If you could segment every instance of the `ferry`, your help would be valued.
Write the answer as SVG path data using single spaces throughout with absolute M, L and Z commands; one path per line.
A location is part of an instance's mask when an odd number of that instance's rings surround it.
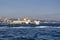
M 18 26 L 16 27 L 21 26 L 39 26 L 40 25 L 40 21 L 38 20 L 32 20 L 28 19 L 28 17 L 23 18 L 25 19 L 21 19 L 19 18 L 15 20 L 14 18 L 14 20 L 10 19 L 4 19 L 1 23 L 0 21 L 0 26 L 6 26 L 13 27 Z
M 12 20 L 14 19 L 4 19 L 2 22 L 0 19 L 0 27 L 4 26 L 13 27 L 18 27 L 22 26 L 26 27 L 30 27 L 43 26 L 60 26 L 60 23 L 50 22 L 52 23 L 46 22 L 42 22 L 39 20 L 31 20 L 27 17 L 26 17 L 22 19 L 19 18 L 17 19 Z

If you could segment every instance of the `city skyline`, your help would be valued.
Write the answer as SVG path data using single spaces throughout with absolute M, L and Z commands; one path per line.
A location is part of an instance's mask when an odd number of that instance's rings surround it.
M 60 0 L 0 0 L 0 17 L 23 17 L 27 16 L 33 18 L 47 19 L 52 20 L 60 20 Z

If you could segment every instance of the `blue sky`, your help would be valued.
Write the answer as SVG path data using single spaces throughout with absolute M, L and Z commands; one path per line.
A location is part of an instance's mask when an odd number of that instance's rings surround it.
M 55 20 L 60 20 L 60 0 L 0 0 L 0 17 L 22 17 L 26 16 L 34 18 L 44 19 Z

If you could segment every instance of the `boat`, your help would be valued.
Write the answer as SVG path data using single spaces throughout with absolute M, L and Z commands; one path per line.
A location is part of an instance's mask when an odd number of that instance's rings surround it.
M 4 26 L 3 27 L 5 26 L 10 27 L 18 27 L 22 26 L 27 27 L 31 27 L 44 26 L 60 26 L 60 23 L 57 23 L 53 22 L 55 23 L 51 22 L 52 23 L 46 22 L 42 22 L 39 20 L 31 20 L 27 18 L 29 17 L 24 17 L 26 18 L 20 19 L 20 18 L 12 20 L 13 19 L 4 19 L 4 21 L 0 21 L 0 27 Z
M 21 26 L 39 26 L 40 25 L 40 21 L 38 20 L 32 20 L 28 19 L 28 17 L 23 18 L 25 19 L 21 19 L 19 18 L 15 20 L 10 19 L 12 20 L 8 19 L 4 19 L 4 21 L 2 22 L 0 22 L 0 26 L 6 26 L 13 27 L 18 26 L 16 27 Z

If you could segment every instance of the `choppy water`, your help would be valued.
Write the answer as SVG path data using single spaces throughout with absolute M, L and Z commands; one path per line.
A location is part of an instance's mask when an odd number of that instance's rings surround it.
M 57 28 L 51 28 L 53 27 L 49 28 L 49 26 L 47 29 L 47 26 L 39 26 L 41 27 L 37 27 L 33 28 L 34 27 L 30 28 L 18 27 L 9 27 L 11 28 L 7 27 L 0 27 L 0 40 L 60 40 L 60 28 L 59 27 Z

